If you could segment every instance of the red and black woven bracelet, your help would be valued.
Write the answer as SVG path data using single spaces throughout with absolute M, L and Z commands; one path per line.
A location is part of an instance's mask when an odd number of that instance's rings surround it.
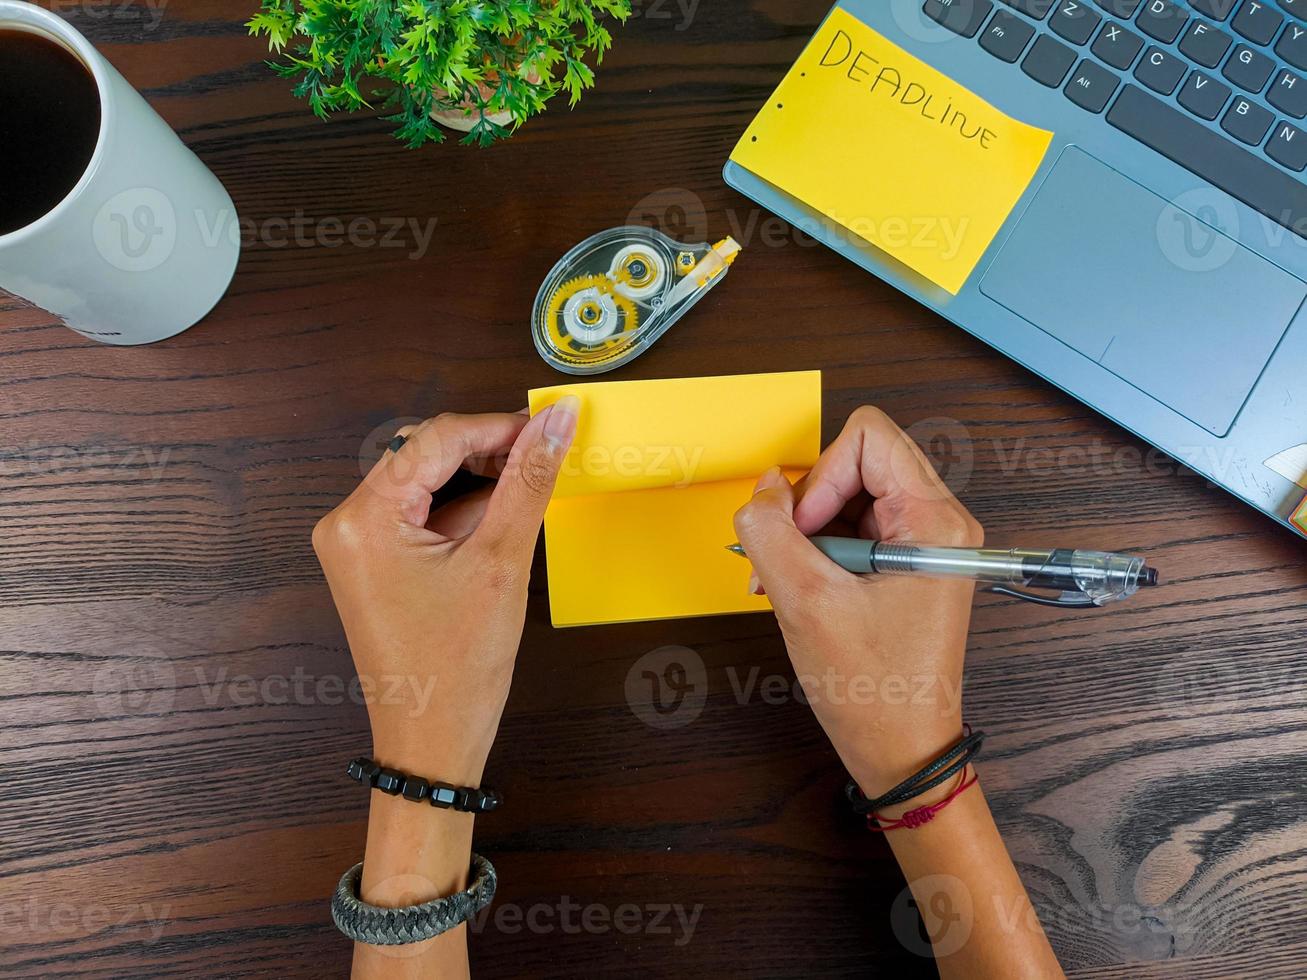
M 866 818 L 868 829 L 873 831 L 880 832 L 897 829 L 915 829 L 933 820 L 936 815 L 969 788 L 977 782 L 978 776 L 973 768 L 969 779 L 965 767 L 959 774 L 958 782 L 948 795 L 935 803 L 918 807 L 903 813 L 900 817 L 892 819 L 883 817 L 877 813 L 868 814 Z
M 392 796 L 398 796 L 415 803 L 428 802 L 435 807 L 471 813 L 486 813 L 497 809 L 502 803 L 502 796 L 493 789 L 459 787 L 446 783 L 428 780 L 383 767 L 366 757 L 360 757 L 350 762 L 347 768 L 349 777 L 360 783 Z
M 846 795 L 854 811 L 860 815 L 872 817 L 882 808 L 900 804 L 945 783 L 955 774 L 962 773 L 964 778 L 967 767 L 980 751 L 985 735 L 983 731 L 972 732 L 969 726 L 964 726 L 964 736 L 940 756 L 887 792 L 873 799 L 868 799 L 854 780 L 850 780 L 846 787 Z M 944 803 L 949 802 L 970 785 L 960 785 Z

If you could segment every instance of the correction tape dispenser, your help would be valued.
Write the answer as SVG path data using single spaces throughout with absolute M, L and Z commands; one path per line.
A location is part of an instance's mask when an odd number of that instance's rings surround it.
M 536 346 L 544 360 L 560 371 L 578 376 L 611 371 L 640 355 L 722 279 L 741 248 L 736 241 L 728 237 L 714 245 L 680 243 L 653 229 L 628 226 L 601 231 L 575 246 L 553 268 L 540 287 L 533 307 L 532 328 Z

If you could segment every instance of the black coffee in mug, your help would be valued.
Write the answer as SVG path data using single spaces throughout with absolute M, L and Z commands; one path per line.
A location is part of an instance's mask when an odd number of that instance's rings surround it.
M 62 45 L 37 33 L 0 27 L 0 235 L 20 229 L 51 211 L 78 183 L 91 160 L 98 138 L 101 114 L 99 95 L 95 80 L 82 61 Z

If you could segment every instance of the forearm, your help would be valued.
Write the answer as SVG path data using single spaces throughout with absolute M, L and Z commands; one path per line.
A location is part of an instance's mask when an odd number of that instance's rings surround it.
M 436 807 L 373 791 L 359 897 L 371 904 L 384 907 L 402 907 L 448 897 L 466 889 L 469 885 L 474 815 Z M 493 736 L 469 737 L 468 729 L 427 734 L 415 742 L 408 735 L 408 729 L 398 728 L 374 740 L 378 763 L 408 773 L 439 773 L 441 780 L 463 786 L 478 786 L 481 782 L 489 743 Z M 467 925 L 462 925 L 430 940 L 400 947 L 383 947 L 355 944 L 354 976 L 363 980 L 416 977 L 460 978 L 468 976 Z M 432 753 L 428 745 L 445 745 L 445 752 Z
M 886 836 L 914 896 L 934 949 L 941 978 L 1055 978 L 1063 975 L 996 826 L 979 783 L 965 791 L 922 827 L 888 831 Z M 917 799 L 886 813 L 891 817 L 930 800 Z
M 360 896 L 368 903 L 384 907 L 401 907 L 447 897 L 468 888 L 474 816 L 465 813 L 441 810 L 374 791 L 371 806 Z M 382 947 L 356 944 L 353 967 L 356 979 L 423 977 L 455 978 L 468 976 L 467 927 L 463 925 L 430 940 L 406 946 Z

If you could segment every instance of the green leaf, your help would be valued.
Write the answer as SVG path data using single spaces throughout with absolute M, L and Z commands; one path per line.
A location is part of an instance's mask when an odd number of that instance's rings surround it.
M 429 116 L 431 109 L 472 105 L 478 122 L 461 142 L 482 147 L 510 136 L 521 123 L 543 111 L 551 97 L 565 89 L 573 106 L 595 79 L 588 57 L 598 64 L 612 43 L 612 34 L 601 21 L 608 16 L 624 22 L 631 12 L 630 0 L 260 0 L 260 8 L 245 25 L 252 35 L 267 37 L 269 48 L 281 56 L 268 67 L 291 83 L 293 92 L 321 117 L 384 105 L 385 120 L 394 124 L 396 138 L 411 148 L 444 141 L 445 133 Z M 487 118 L 497 112 L 507 112 L 513 121 L 506 127 Z

